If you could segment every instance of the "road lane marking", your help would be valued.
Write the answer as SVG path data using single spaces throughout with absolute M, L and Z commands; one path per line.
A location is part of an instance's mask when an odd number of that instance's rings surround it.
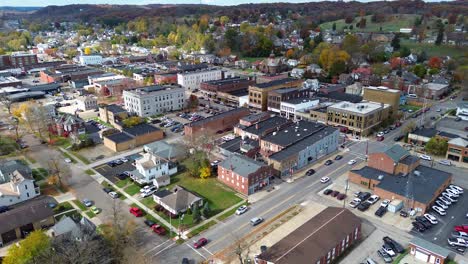
M 160 247 L 168 242 L 170 242 L 170 240 L 166 240 L 166 241 L 160 244 L 149 250 L 145 253 L 142 255 L 146 255 L 152 251 Z
M 157 256 L 158 255 L 162 252 L 173 246 L 173 245 L 177 243 L 174 242 L 173 243 L 159 251 L 152 256 L 153 257 Z
M 207 258 L 203 255 L 197 250 L 188 244 L 186 244 L 186 245 L 198 254 L 206 260 Z
M 214 254 L 204 247 L 201 247 L 211 255 L 213 256 Z

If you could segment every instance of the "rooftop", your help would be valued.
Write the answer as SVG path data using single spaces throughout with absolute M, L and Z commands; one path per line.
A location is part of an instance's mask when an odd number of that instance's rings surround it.
M 283 79 L 275 80 L 268 82 L 255 84 L 251 86 L 254 87 L 262 89 L 269 88 L 275 86 L 280 86 L 278 85 L 286 84 L 292 82 L 298 81 L 297 79 L 289 78 L 285 78 Z
M 235 137 L 235 138 L 220 145 L 219 144 L 219 148 L 223 149 L 232 153 L 241 153 L 241 145 L 244 149 L 247 145 L 254 147 L 258 147 L 260 143 L 256 140 L 252 140 L 246 137 L 243 141 L 241 137 Z
M 248 122 L 253 122 L 261 120 L 270 115 L 266 112 L 259 112 L 261 113 L 251 114 L 240 119 L 243 121 Z
M 301 120 L 296 123 L 292 123 L 288 126 L 279 131 L 273 132 L 267 136 L 263 138 L 263 140 L 274 144 L 286 147 L 311 135 L 324 128 L 325 125 L 315 122 L 303 121 Z
M 413 155 L 409 155 L 407 156 L 398 162 L 406 165 L 410 165 L 415 163 L 419 161 L 421 159 L 418 157 Z
M 422 128 L 418 128 L 409 134 L 417 135 L 419 136 L 431 138 L 438 134 L 438 130 L 434 128 L 428 128 L 420 127 Z
M 160 129 L 148 124 L 144 123 L 131 127 L 125 128 L 122 131 L 133 136 L 138 136 L 151 133 L 157 131 L 161 130 Z
M 393 145 L 384 151 L 384 153 L 390 157 L 390 158 L 396 162 L 398 162 L 404 157 L 409 155 L 410 153 L 400 145 L 399 144 L 395 144 Z
M 217 165 L 228 170 L 231 170 L 237 174 L 243 177 L 247 178 L 250 174 L 255 172 L 262 167 L 267 165 L 261 162 L 257 161 L 254 160 L 245 156 L 235 153 L 230 156 Z
M 414 236 L 410 243 L 420 248 L 422 248 L 426 250 L 436 254 L 436 255 L 441 256 L 447 258 L 450 254 L 452 252 L 447 249 L 437 245 L 428 241 L 415 236 Z
M 381 91 L 391 93 L 400 93 L 400 91 L 395 89 L 391 89 L 387 87 L 383 86 L 367 86 L 369 87 L 364 87 L 364 89 L 373 90 Z
M 373 112 L 382 108 L 382 104 L 381 103 L 369 102 L 353 103 L 349 102 L 340 102 L 329 106 L 329 109 L 334 110 L 332 109 L 347 111 L 355 113 L 359 113 L 366 114 Z M 390 106 L 388 104 L 384 104 L 385 108 Z
M 143 96 L 155 94 L 161 91 L 171 90 L 175 89 L 179 89 L 183 92 L 183 88 L 179 86 L 173 85 L 166 85 L 162 86 L 158 85 L 150 85 L 152 86 L 141 87 L 143 88 L 138 88 L 130 90 L 125 90 L 124 93 L 129 93 L 131 94 Z
M 361 225 L 361 220 L 347 209 L 334 207 L 328 207 L 268 249 L 264 253 L 260 254 L 259 259 L 267 261 L 270 263 L 281 264 L 288 264 L 293 263 L 297 264 L 306 263 L 315 263 L 323 256 L 343 240 L 348 235 L 354 233 L 354 230 Z
M 456 139 L 452 139 L 448 141 L 449 144 L 458 146 L 463 147 L 468 147 L 468 140 L 467 140 L 463 138 L 454 138 Z
M 317 102 L 318 104 L 319 99 L 317 98 L 313 98 L 304 97 L 300 98 L 294 98 L 281 102 L 284 103 L 295 105 L 302 104 L 310 102 Z
M 122 112 L 126 112 L 126 110 L 120 106 L 114 104 L 110 104 L 105 106 L 109 112 L 111 112 L 115 114 L 122 113 Z
M 299 90 L 299 88 L 282 88 L 275 90 L 271 91 L 271 94 L 270 95 L 277 93 L 278 94 L 283 94 Z
M 328 98 L 333 100 L 340 101 L 347 101 L 353 103 L 358 103 L 362 101 L 362 96 L 344 93 L 338 92 L 329 92 L 331 93 L 324 94 L 320 93 L 316 95 L 319 97 Z
M 122 132 L 118 132 L 120 133 L 115 133 L 104 137 L 116 143 L 120 143 L 128 141 L 132 139 L 132 137 Z
M 250 133 L 256 135 L 264 135 L 264 133 L 270 130 L 275 128 L 279 128 L 291 122 L 291 121 L 285 118 L 279 116 L 275 116 L 270 118 L 252 125 L 244 129 L 245 132 Z
M 218 80 L 206 81 L 205 83 L 212 85 L 218 85 L 218 86 L 227 84 L 243 82 L 247 82 L 248 84 L 249 80 L 248 79 L 239 77 L 231 77 L 233 78 L 229 78 Z
M 0 214 L 0 223 L 2 223 L 0 226 L 0 234 L 13 230 L 18 227 L 25 226 L 31 223 L 38 222 L 45 219 L 53 216 L 54 214 L 53 210 L 48 206 L 49 200 L 47 197 L 38 197 L 40 198 L 28 201 L 23 204 L 8 211 Z
M 227 116 L 243 112 L 247 111 L 248 112 L 250 111 L 246 108 L 242 107 L 238 108 L 236 108 L 219 114 L 208 117 L 204 119 L 186 124 L 186 126 L 201 126 L 214 120 L 222 119 Z

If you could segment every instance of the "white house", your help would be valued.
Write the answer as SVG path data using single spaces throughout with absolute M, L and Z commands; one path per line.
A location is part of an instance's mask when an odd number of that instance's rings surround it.
M 298 78 L 302 78 L 304 76 L 305 70 L 301 68 L 293 68 L 291 72 L 291 77 Z
M 135 160 L 135 165 L 136 169 L 130 172 L 131 176 L 130 177 L 138 183 L 141 184 L 145 184 L 152 183 L 154 179 L 168 175 L 172 175 L 177 173 L 177 166 L 173 163 L 166 160 L 150 152 L 144 153 L 142 158 Z
M 79 59 L 79 63 L 82 65 L 102 65 L 102 61 L 103 59 L 101 55 L 80 55 Z
M 188 191 L 181 186 L 175 185 L 172 190 L 161 190 L 153 194 L 153 200 L 167 211 L 173 215 L 177 215 L 186 212 L 190 207 L 191 209 L 196 203 L 200 209 L 203 205 L 203 199 L 193 193 Z
M 33 198 L 40 195 L 40 188 L 34 185 L 34 180 L 30 172 L 30 169 L 19 161 L 13 160 L 1 164 L 0 175 L 0 206 L 10 206 Z
M 85 111 L 93 109 L 97 109 L 97 98 L 94 96 L 81 96 L 76 99 L 77 107 L 77 109 Z

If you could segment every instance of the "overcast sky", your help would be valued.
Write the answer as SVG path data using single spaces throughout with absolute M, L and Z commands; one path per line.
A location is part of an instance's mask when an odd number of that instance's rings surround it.
M 316 0 L 285 0 L 281 1 L 269 0 L 203 0 L 20 0 L 0 0 L 0 6 L 40 6 L 57 5 L 80 4 L 137 4 L 141 5 L 146 4 L 195 4 L 201 2 L 205 4 L 226 5 L 234 5 L 246 3 L 260 3 L 283 2 L 297 3 L 306 2 L 319 2 Z M 426 2 L 436 2 L 439 0 L 426 0 Z M 374 0 L 361 0 L 361 2 L 369 2 Z

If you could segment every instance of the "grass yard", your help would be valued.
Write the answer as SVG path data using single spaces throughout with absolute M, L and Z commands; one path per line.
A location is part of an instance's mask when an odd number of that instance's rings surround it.
M 191 214 L 185 213 L 183 218 L 180 221 L 180 227 L 182 231 L 186 229 L 190 228 L 198 224 L 193 222 L 193 218 Z M 155 212 L 169 223 L 171 223 L 173 227 L 178 228 L 179 226 L 179 218 L 169 219 L 171 218 L 162 212 L 156 211 Z
M 55 136 L 57 137 L 52 137 L 51 140 L 53 145 L 65 148 L 65 149 L 70 146 L 71 146 L 71 142 L 69 138 L 61 137 Z
M 42 168 L 34 168 L 36 169 L 32 169 L 32 174 L 34 179 L 37 181 L 45 179 L 48 177 L 48 171 L 46 169 Z
M 57 214 L 70 210 L 75 208 L 68 202 L 64 202 L 59 204 L 53 209 L 53 210 L 55 214 Z
M 156 203 L 153 198 L 152 196 L 144 198 L 140 202 L 142 203 L 149 208 L 155 208 L 153 207 L 157 204 Z
M 212 220 L 193 230 L 188 234 L 188 238 L 194 237 L 195 236 L 205 231 L 211 227 L 212 226 L 216 225 L 216 221 Z
M 96 174 L 92 169 L 89 169 L 85 170 L 85 172 L 86 174 L 92 176 L 90 175 L 95 175 Z
M 265 59 L 265 57 L 242 57 L 241 60 L 245 60 L 251 63 L 255 62 L 256 61 L 261 61 Z
M 74 151 L 72 152 L 74 156 L 85 164 L 87 165 L 90 164 L 90 161 L 85 157 L 78 153 Z
M 423 49 L 429 57 L 434 56 L 449 56 L 454 58 L 463 57 L 466 52 L 466 48 L 449 45 L 442 45 L 438 46 L 433 44 L 425 43 L 419 43 L 414 41 L 402 39 L 400 44 L 409 48 L 413 52 L 420 53 Z
M 189 176 L 184 172 L 183 172 L 171 177 L 171 185 L 167 186 L 167 189 L 171 189 L 175 185 L 179 185 L 185 188 L 190 191 L 199 195 L 209 202 L 211 213 L 213 215 L 215 215 L 234 205 L 238 203 L 243 199 L 237 196 L 236 192 L 221 183 L 214 177 L 206 179 L 194 178 Z
M 89 209 L 81 202 L 82 201 L 77 200 L 73 200 L 72 203 L 74 203 L 80 210 L 85 211 Z
M 27 155 L 25 155 L 25 159 L 31 164 L 35 164 L 37 161 L 31 157 Z
M 116 186 L 120 188 L 124 188 L 126 186 L 130 183 L 130 179 L 128 178 L 126 179 L 117 181 L 115 184 Z
M 96 216 L 96 214 L 95 214 L 91 211 L 87 211 L 84 213 L 88 216 L 87 217 L 91 219 L 92 218 Z
M 132 196 L 138 193 L 139 193 L 139 192 L 141 188 L 137 185 L 133 183 L 128 186 L 124 188 L 124 191 L 128 194 Z

